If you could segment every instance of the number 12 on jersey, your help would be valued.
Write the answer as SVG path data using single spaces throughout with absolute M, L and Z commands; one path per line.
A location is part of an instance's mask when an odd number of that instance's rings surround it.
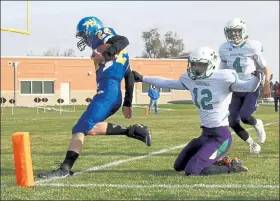
M 213 109 L 213 105 L 208 103 L 212 100 L 212 94 L 210 90 L 208 89 L 204 89 L 199 92 L 197 87 L 193 89 L 194 99 L 195 105 L 200 109 L 201 106 L 203 110 L 211 110 Z M 204 96 L 199 100 L 198 99 L 198 94 L 201 94 L 199 95 Z M 198 101 L 201 103 L 199 105 Z

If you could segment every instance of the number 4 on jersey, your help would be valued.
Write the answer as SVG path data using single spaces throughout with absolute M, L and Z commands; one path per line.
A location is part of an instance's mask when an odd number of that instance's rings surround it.
M 242 68 L 240 62 L 241 58 L 240 60 L 240 57 L 236 57 L 235 62 L 234 60 L 233 66 L 237 73 L 241 73 L 242 72 Z

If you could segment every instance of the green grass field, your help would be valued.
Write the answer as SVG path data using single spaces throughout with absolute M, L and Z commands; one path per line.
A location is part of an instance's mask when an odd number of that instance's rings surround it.
M 45 114 L 41 108 L 37 116 L 36 109 L 26 108 L 15 108 L 14 115 L 11 115 L 11 108 L 4 108 L 4 113 L 1 122 L 1 200 L 8 200 L 190 200 L 208 200 L 212 199 L 219 200 L 279 200 L 279 114 L 274 112 L 273 106 L 260 106 L 254 116 L 262 119 L 266 125 L 267 140 L 263 146 L 261 154 L 257 155 L 248 155 L 249 147 L 234 134 L 232 148 L 228 154 L 231 158 L 237 155 L 250 170 L 246 173 L 201 177 L 187 177 L 173 170 L 173 164 L 183 145 L 200 134 L 200 123 L 198 111 L 193 105 L 161 105 L 160 108 L 174 108 L 169 111 L 163 110 L 157 115 L 144 116 L 144 108 L 135 108 L 133 119 L 127 120 L 123 117 L 120 111 L 107 121 L 127 125 L 138 123 L 144 123 L 148 125 L 153 135 L 153 144 L 149 148 L 142 142 L 122 136 L 87 136 L 83 151 L 73 168 L 74 171 L 82 171 L 80 175 L 54 180 L 42 180 L 35 177 L 36 187 L 25 188 L 16 186 L 14 171 L 12 145 L 12 133 L 19 131 L 29 132 L 31 136 L 31 146 L 34 175 L 39 172 L 55 169 L 57 165 L 53 162 L 63 160 L 71 135 L 71 129 L 85 108 L 85 106 L 76 107 L 76 112 L 61 113 L 49 110 Z M 251 136 L 256 139 L 255 130 L 250 130 Z M 72 106 L 61 108 L 72 110 Z

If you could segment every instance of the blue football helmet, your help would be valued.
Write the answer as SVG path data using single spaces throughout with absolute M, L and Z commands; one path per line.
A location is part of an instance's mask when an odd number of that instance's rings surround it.
M 77 26 L 77 30 L 76 37 L 77 38 L 81 40 L 77 43 L 78 50 L 83 51 L 87 45 L 90 46 L 91 46 L 91 41 L 95 34 L 97 30 L 103 27 L 103 24 L 101 20 L 96 17 L 90 16 L 92 17 L 86 17 L 80 20 Z

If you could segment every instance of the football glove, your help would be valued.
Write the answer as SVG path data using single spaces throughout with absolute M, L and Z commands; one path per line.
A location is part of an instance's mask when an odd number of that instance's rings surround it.
M 139 73 L 133 70 L 132 72 L 134 77 L 135 82 L 142 82 L 143 80 L 143 75 L 142 75 Z
M 261 86 L 264 86 L 265 80 L 265 75 L 263 71 L 257 70 L 252 73 L 252 74 L 257 77 L 258 77 L 259 81 Z

